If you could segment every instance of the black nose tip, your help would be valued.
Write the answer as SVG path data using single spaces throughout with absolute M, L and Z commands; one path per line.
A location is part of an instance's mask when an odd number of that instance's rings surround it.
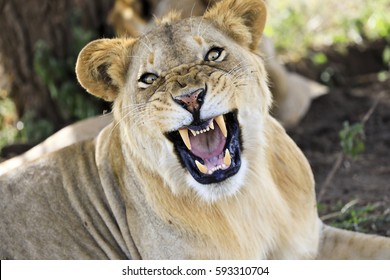
M 185 109 L 193 114 L 198 111 L 199 111 L 202 105 L 203 105 L 204 99 L 206 93 L 206 89 L 204 88 L 199 88 L 199 89 L 192 91 L 193 92 L 183 94 L 179 96 L 173 98 L 175 102 L 181 106 Z

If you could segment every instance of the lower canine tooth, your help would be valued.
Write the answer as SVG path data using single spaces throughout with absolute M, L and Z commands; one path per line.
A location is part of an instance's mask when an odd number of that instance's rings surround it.
M 222 115 L 221 115 L 217 117 L 216 116 L 215 120 L 222 132 L 225 138 L 227 137 L 227 132 L 226 125 L 224 119 Z
M 207 166 L 204 165 L 199 162 L 200 161 L 195 160 L 195 163 L 200 172 L 204 174 L 208 174 L 208 170 Z
M 184 143 L 189 150 L 191 150 L 191 144 L 189 139 L 188 130 L 189 129 L 184 128 L 183 129 L 179 129 L 179 132 L 182 139 Z
M 230 167 L 231 163 L 231 157 L 230 153 L 228 149 L 226 149 L 225 154 L 223 161 L 226 166 L 226 167 Z

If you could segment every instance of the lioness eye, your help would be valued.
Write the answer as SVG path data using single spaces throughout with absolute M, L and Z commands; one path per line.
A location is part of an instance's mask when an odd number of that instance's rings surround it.
M 157 79 L 159 77 L 155 74 L 151 73 L 145 73 L 139 78 L 139 82 L 141 82 L 149 85 L 153 84 Z
M 220 61 L 224 58 L 221 55 L 223 54 L 224 50 L 223 48 L 215 47 L 209 50 L 204 59 L 206 61 Z

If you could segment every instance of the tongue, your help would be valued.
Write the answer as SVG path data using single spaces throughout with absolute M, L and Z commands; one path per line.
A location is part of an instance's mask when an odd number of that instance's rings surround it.
M 216 157 L 223 156 L 224 147 L 226 142 L 226 139 L 217 125 L 214 130 L 210 130 L 210 131 L 193 136 L 194 135 L 190 134 L 190 138 L 191 146 L 192 147 L 191 152 L 195 155 L 201 158 L 205 161 L 210 160 Z

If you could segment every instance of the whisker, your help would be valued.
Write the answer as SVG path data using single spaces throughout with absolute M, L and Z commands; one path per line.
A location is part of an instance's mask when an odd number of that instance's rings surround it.
M 241 63 L 236 64 L 233 68 L 223 74 L 223 76 L 227 76 L 232 75 L 243 69 L 245 69 L 241 66 L 239 65 L 243 62 L 239 62 Z
M 235 74 L 231 76 L 233 77 L 232 80 L 233 80 L 245 78 L 245 79 L 252 78 L 254 77 L 251 74 L 250 76 L 251 72 L 249 71 L 243 71 L 241 72 L 235 73 Z
M 228 72 L 223 75 L 228 76 L 228 75 L 230 76 L 238 74 L 236 73 L 243 74 L 243 72 L 244 68 L 242 66 L 238 66 L 234 68 L 233 68 Z
M 200 28 L 202 24 L 204 18 L 203 15 L 198 26 L 197 32 L 197 36 L 200 36 Z
M 156 99 L 149 100 L 144 103 L 134 104 L 130 104 L 122 107 L 122 109 L 133 108 L 140 108 L 145 107 L 155 101 L 159 99 L 158 98 L 154 98 Z
M 122 107 L 122 109 L 133 108 L 137 108 L 144 107 L 150 103 L 151 102 L 145 102 L 147 103 L 132 104 L 127 105 Z
M 122 122 L 122 120 L 126 118 L 130 113 L 127 114 L 126 113 L 124 117 L 123 117 L 117 122 L 115 124 L 112 128 L 110 132 L 110 135 L 108 136 L 112 136 L 111 135 L 114 131 L 114 130 L 118 128 L 120 123 Z
M 140 114 L 146 110 L 146 107 L 142 107 L 140 108 L 127 108 L 122 110 L 123 114 L 128 114 L 128 113 L 133 115 L 137 115 Z
M 195 2 L 192 7 L 190 15 L 190 24 L 191 34 L 193 34 L 193 12 L 196 5 L 196 2 Z
M 201 34 L 200 35 L 200 36 L 204 36 L 203 35 L 209 28 L 209 27 L 213 25 L 213 23 L 208 24 L 207 26 L 204 26 L 206 27 L 201 30 L 203 30 Z M 199 32 L 198 33 L 199 35 Z
M 204 19 L 204 16 L 206 12 L 202 15 L 202 17 L 200 23 L 198 27 L 198 33 L 197 31 L 198 36 L 203 36 L 204 33 L 208 28 L 211 24 L 210 24 L 204 28 L 202 33 L 200 35 L 200 30 L 202 23 Z M 210 7 L 211 1 L 209 0 L 206 7 L 205 11 L 208 11 Z
M 150 52 L 152 52 L 152 50 L 148 44 L 147 44 L 142 40 L 140 40 L 141 43 L 146 47 L 147 47 Z
M 150 45 L 151 43 L 151 42 L 146 34 L 144 36 L 147 40 L 149 43 Z
M 273 55 L 271 56 L 266 56 L 262 57 L 263 61 L 263 62 L 267 62 L 275 58 L 275 56 Z
M 207 11 L 209 8 L 211 0 L 209 0 L 205 11 Z
M 124 115 L 114 126 L 112 129 L 111 134 L 120 124 L 120 123 L 124 121 L 124 120 L 132 115 L 136 115 L 137 117 L 138 118 L 134 119 L 132 125 L 134 125 L 139 126 L 141 122 L 148 118 L 146 118 L 142 117 L 151 110 L 150 109 L 148 105 L 148 101 L 147 103 L 139 104 L 132 104 L 122 107 L 121 109 Z

